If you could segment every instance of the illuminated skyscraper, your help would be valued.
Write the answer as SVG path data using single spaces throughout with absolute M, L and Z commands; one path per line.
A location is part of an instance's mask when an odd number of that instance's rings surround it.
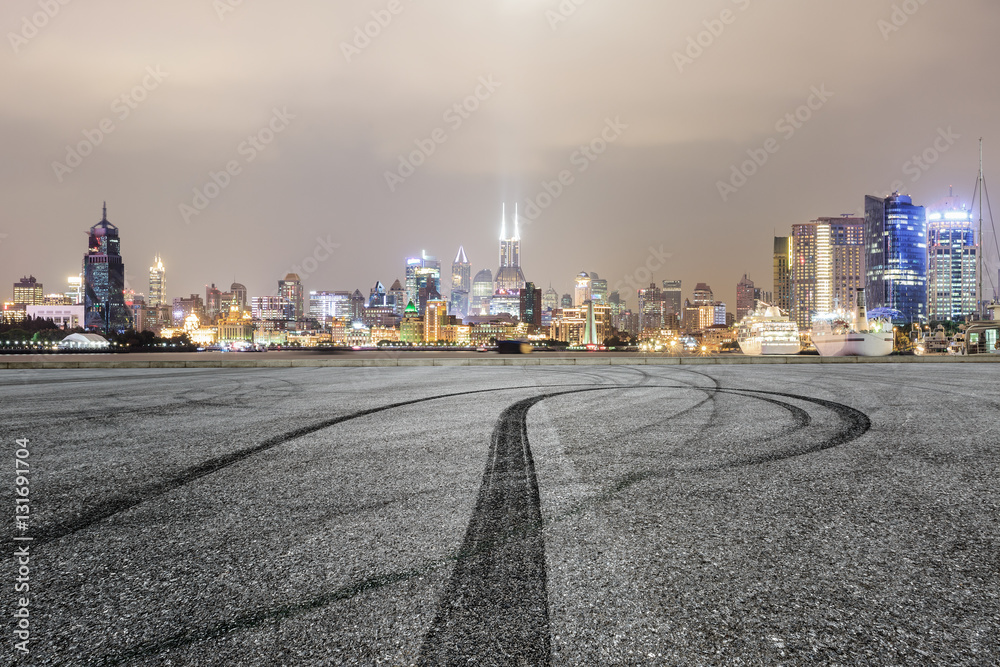
M 455 316 L 464 318 L 469 313 L 469 301 L 472 285 L 471 265 L 466 256 L 464 248 L 460 246 L 457 256 L 452 265 L 452 275 L 450 299 L 450 310 Z
M 704 305 L 712 305 L 714 302 L 714 294 L 710 286 L 705 283 L 697 283 L 695 287 L 692 299 L 692 303 L 696 308 Z
M 884 307 L 900 311 L 903 321 L 918 322 L 927 316 L 927 234 L 925 209 L 921 206 L 915 206 L 909 196 L 895 193 L 884 199 L 867 195 L 865 199 L 865 295 L 869 309 Z
M 78 305 L 83 303 L 84 301 L 83 274 L 67 277 L 67 290 L 64 295 L 70 300 L 71 305 Z
M 937 205 L 928 208 L 927 279 L 928 319 L 932 321 L 960 320 L 976 312 L 978 283 L 977 276 L 978 247 L 972 213 L 960 207 L 958 197 L 950 196 Z
M 85 314 L 85 328 L 104 332 L 123 331 L 131 327 L 131 313 L 124 300 L 125 268 L 120 252 L 120 242 L 118 228 L 107 220 L 105 204 L 101 221 L 90 229 L 88 251 L 84 258 Z
M 407 304 L 406 292 L 397 277 L 387 292 L 387 304 L 392 306 L 396 315 L 402 316 Z
M 451 288 L 452 292 L 457 291 L 471 292 L 471 281 L 472 283 L 471 265 L 465 254 L 464 247 L 460 246 L 458 253 L 455 260 L 452 265 L 452 279 Z
M 741 321 L 754 307 L 754 285 L 753 281 L 749 279 L 746 273 L 739 282 L 736 289 L 736 298 L 737 302 L 735 315 L 736 321 Z
M 663 296 L 665 304 L 666 319 L 672 313 L 677 319 L 677 323 L 680 323 L 682 316 L 682 280 L 662 280 L 662 286 Z
M 500 250 L 499 255 L 500 265 L 495 278 L 496 292 L 509 292 L 524 289 L 525 279 L 520 266 L 520 240 L 516 208 L 513 227 L 513 234 L 508 237 L 506 229 L 505 208 L 502 208 L 502 222 L 500 238 Z
M 591 271 L 591 299 L 596 302 L 603 304 L 607 302 L 608 288 L 608 284 L 606 279 L 600 279 L 597 273 Z
M 147 305 L 154 308 L 159 307 L 167 303 L 167 297 L 165 283 L 165 270 L 160 256 L 157 254 L 154 258 L 154 265 L 149 268 L 149 291 L 147 301 Z
M 791 305 L 790 242 L 790 237 L 784 236 L 782 237 L 774 237 L 773 256 L 773 305 L 786 312 L 790 311 Z
M 469 308 L 469 314 L 478 315 L 489 315 L 489 301 L 494 292 L 494 285 L 492 273 L 489 269 L 483 269 L 476 274 L 472 283 L 472 293 Z
M 303 288 L 300 278 L 297 274 L 289 273 L 284 279 L 278 281 L 278 296 L 285 302 L 287 311 L 285 317 L 288 321 L 302 319 L 305 313 L 305 302 Z
M 13 301 L 16 304 L 31 305 L 42 305 L 44 296 L 43 284 L 38 282 L 32 275 L 28 277 L 24 277 L 18 282 L 13 284 Z
M 587 272 L 581 272 L 575 277 L 574 290 L 574 303 L 575 307 L 582 308 L 587 301 L 591 300 L 592 296 L 592 276 Z

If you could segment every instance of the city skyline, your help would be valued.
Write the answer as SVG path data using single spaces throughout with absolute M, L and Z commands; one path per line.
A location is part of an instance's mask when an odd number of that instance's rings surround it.
M 307 289 L 361 289 L 397 278 L 399 259 L 421 250 L 448 259 L 462 245 L 475 269 L 491 268 L 495 237 L 485 233 L 499 202 L 519 205 L 527 278 L 566 294 L 580 268 L 596 271 L 614 287 L 641 272 L 654 251 L 668 257 L 652 278 L 711 283 L 722 301 L 735 305 L 735 284 L 745 272 L 759 286 L 770 286 L 770 233 L 824 216 L 862 215 L 864 197 L 898 190 L 924 205 L 941 199 L 951 186 L 970 203 L 980 135 L 985 138 L 987 179 L 1000 145 L 1000 101 L 967 63 L 993 61 L 999 48 L 989 38 L 1000 21 L 987 3 L 917 4 L 914 12 L 895 13 L 896 6 L 850 1 L 831 7 L 727 2 L 680 8 L 638 2 L 628 13 L 593 1 L 562 17 L 557 6 L 521 4 L 459 9 L 404 5 L 363 49 L 353 44 L 384 3 L 342 9 L 306 2 L 293 18 L 278 7 L 238 6 L 222 12 L 203 3 L 179 2 L 166 7 L 122 7 L 110 2 L 65 5 L 40 28 L 29 29 L 37 2 L 7 3 L 1 15 L 10 48 L 0 67 L 20 104 L 0 110 L 8 155 L 0 236 L 0 279 L 10 283 L 27 274 L 53 285 L 72 273 L 80 250 L 70 240 L 95 222 L 86 211 L 106 198 L 127 242 L 124 252 L 128 285 L 143 293 L 151 259 L 160 254 L 171 272 L 170 295 L 184 295 L 237 278 L 259 295 L 298 265 L 314 268 L 301 278 Z M 822 54 L 811 48 L 811 24 L 838 36 Z M 261 34 L 278 47 L 278 59 L 259 51 Z M 443 42 L 442 51 L 427 48 L 428 35 Z M 560 64 L 566 54 L 575 54 L 571 69 Z

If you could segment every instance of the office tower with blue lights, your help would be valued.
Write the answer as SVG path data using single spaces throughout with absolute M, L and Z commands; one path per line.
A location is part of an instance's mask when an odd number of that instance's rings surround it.
M 864 238 L 865 260 L 865 292 L 868 309 L 889 308 L 900 312 L 902 321 L 914 323 L 927 319 L 927 223 L 925 207 L 914 205 L 910 196 L 895 193 L 885 198 L 865 196 L 865 219 Z
M 958 321 L 977 312 L 978 302 L 977 266 L 979 250 L 972 213 L 960 206 L 958 198 L 951 195 L 927 210 L 927 308 L 929 321 Z
M 124 264 L 120 252 L 120 241 L 118 228 L 107 220 L 107 212 L 105 203 L 102 220 L 90 229 L 88 251 L 84 259 L 84 282 L 85 328 L 106 333 L 123 331 L 131 327 L 131 312 L 124 300 L 125 278 Z

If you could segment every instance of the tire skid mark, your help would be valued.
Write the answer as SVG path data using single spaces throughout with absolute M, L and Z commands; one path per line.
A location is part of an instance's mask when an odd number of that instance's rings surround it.
M 458 572 L 474 571 L 476 567 L 466 568 L 464 563 L 481 557 L 492 551 L 505 551 L 511 541 L 526 546 L 540 543 L 542 558 L 541 576 L 545 577 L 543 530 L 549 525 L 561 522 L 594 506 L 610 500 L 619 493 L 655 477 L 664 477 L 683 472 L 711 472 L 774 461 L 819 451 L 852 441 L 867 432 L 871 425 L 867 416 L 854 408 L 830 401 L 795 395 L 755 390 L 726 389 L 722 392 L 746 395 L 742 392 L 780 396 L 806 401 L 829 408 L 849 421 L 848 428 L 807 450 L 780 453 L 768 461 L 749 459 L 694 469 L 654 470 L 637 471 L 621 478 L 596 495 L 558 515 L 547 520 L 541 517 L 539 503 L 538 522 L 524 521 L 510 532 L 488 535 L 473 530 L 473 524 L 490 527 L 490 521 L 477 520 L 475 511 L 467 531 L 466 542 L 456 554 L 441 559 L 425 561 L 422 567 L 371 576 L 301 601 L 272 608 L 254 609 L 214 625 L 181 630 L 163 639 L 144 642 L 125 651 L 104 655 L 96 664 L 115 665 L 141 658 L 148 658 L 179 647 L 220 638 L 232 633 L 255 628 L 351 599 L 359 595 L 425 576 L 444 567 L 454 566 L 453 580 Z M 527 445 L 526 418 L 529 407 L 549 397 L 592 391 L 623 389 L 679 388 L 705 391 L 709 394 L 703 402 L 713 399 L 720 382 L 704 374 L 715 383 L 715 387 L 655 385 L 651 386 L 607 385 L 589 385 L 583 389 L 557 392 L 524 399 L 506 409 L 504 415 L 523 403 L 524 409 L 520 421 L 526 480 L 530 453 Z M 324 422 L 325 426 L 316 425 L 296 431 L 298 437 L 353 418 L 416 403 L 448 397 L 507 390 L 545 388 L 534 386 L 480 390 L 422 398 L 370 409 Z M 436 630 L 439 623 L 437 617 L 425 638 L 421 653 L 421 664 L 449 664 L 445 662 L 428 662 L 429 640 L 433 637 L 442 637 L 445 631 L 455 633 L 454 629 Z M 446 595 L 440 600 L 438 617 L 447 617 L 451 590 L 463 590 L 449 582 Z M 480 501 L 488 486 L 486 482 L 497 457 L 492 445 L 480 495 Z M 547 651 L 540 662 L 518 662 L 508 658 L 503 664 L 549 664 L 551 656 Z M 530 472 L 533 483 L 526 486 L 537 501 L 538 491 L 532 459 Z M 781 401 L 756 397 L 792 409 L 793 415 L 802 409 Z M 495 663 L 497 654 L 484 646 L 483 650 Z M 550 639 L 547 632 L 542 640 L 544 646 L 549 646 Z M 476 535 L 472 544 L 468 544 L 470 532 Z M 548 610 L 546 601 L 545 611 L 546 627 Z M 484 507 L 496 508 L 488 502 Z M 556 385 L 560 388 L 573 385 Z M 490 664 L 490 660 L 478 664 Z
M 171 478 L 126 491 L 110 498 L 77 514 L 73 520 L 40 528 L 34 535 L 34 544 L 45 544 L 62 538 L 89 527 L 99 522 L 243 461 L 251 457 L 296 439 L 347 421 L 397 408 L 440 399 L 511 390 L 538 389 L 537 384 L 528 386 L 506 387 L 450 393 L 409 400 L 367 409 L 325 420 L 272 437 L 259 444 L 212 458 L 190 467 Z
M 492 433 L 489 456 L 478 498 L 457 562 L 446 590 L 440 601 L 436 617 L 424 639 L 418 665 L 496 664 L 498 653 L 505 656 L 508 664 L 547 665 L 551 658 L 544 543 L 538 484 L 527 435 L 526 415 L 531 406 L 555 394 L 544 394 L 519 401 L 504 410 Z

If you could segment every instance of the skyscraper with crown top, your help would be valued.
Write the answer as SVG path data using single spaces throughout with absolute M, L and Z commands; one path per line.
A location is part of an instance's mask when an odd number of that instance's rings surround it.
M 505 206 L 502 210 L 502 220 L 499 253 L 500 264 L 495 279 L 496 292 L 510 292 L 523 290 L 526 282 L 520 266 L 520 240 L 516 207 L 515 212 L 512 236 L 507 236 Z

